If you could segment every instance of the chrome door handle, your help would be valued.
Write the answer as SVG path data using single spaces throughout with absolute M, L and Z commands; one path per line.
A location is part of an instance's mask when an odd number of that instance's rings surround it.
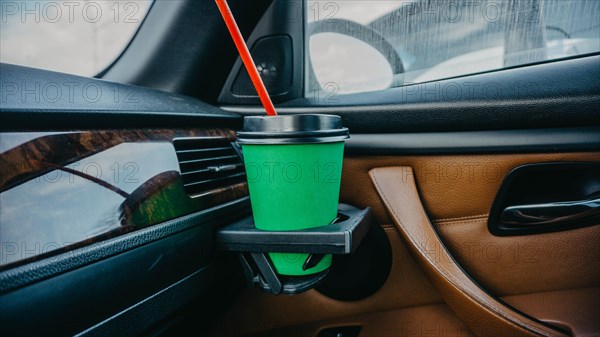
M 597 216 L 600 224 L 600 198 L 596 198 L 579 201 L 573 201 L 546 203 L 525 205 L 511 206 L 504 209 L 501 215 L 501 222 L 507 225 L 511 225 L 517 227 L 526 226 L 558 224 L 576 221 L 591 220 Z

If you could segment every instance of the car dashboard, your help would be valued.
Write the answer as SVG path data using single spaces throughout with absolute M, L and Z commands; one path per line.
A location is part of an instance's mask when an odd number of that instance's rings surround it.
M 248 190 L 240 152 L 235 144 L 235 131 L 241 119 L 238 115 L 222 111 L 194 99 L 137 87 L 3 64 L 3 73 L 28 75 L 23 88 L 40 88 L 39 92 L 21 92 L 21 80 L 7 75 L 2 78 L 5 95 L 3 99 L 0 162 L 2 173 L 0 180 L 2 254 L 0 264 L 0 323 L 8 333 L 40 335 L 49 330 L 56 335 L 89 335 L 118 330 L 125 334 L 138 334 L 181 311 L 191 300 L 204 299 L 218 287 L 238 282 L 236 270 L 216 271 L 214 260 L 221 258 L 213 248 L 213 229 L 250 214 Z M 67 83 L 76 90 L 63 95 L 48 109 L 46 88 L 60 86 Z M 95 102 L 81 89 L 93 87 L 103 94 Z M 114 90 L 127 93 L 129 100 L 115 99 Z M 32 319 L 40 324 L 28 324 Z M 91 309 L 87 303 L 96 303 Z

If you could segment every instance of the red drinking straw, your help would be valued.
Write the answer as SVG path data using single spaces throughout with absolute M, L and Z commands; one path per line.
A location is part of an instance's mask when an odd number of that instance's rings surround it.
M 236 47 L 245 66 L 262 103 L 266 111 L 267 115 L 276 117 L 277 113 L 260 76 L 250 53 L 226 0 L 215 0 Z

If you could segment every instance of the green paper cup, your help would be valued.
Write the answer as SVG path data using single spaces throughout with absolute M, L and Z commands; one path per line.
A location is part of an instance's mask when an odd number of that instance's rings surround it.
M 255 225 L 258 229 L 276 231 L 299 230 L 327 225 L 336 219 L 337 213 L 343 158 L 344 142 L 348 137 L 348 129 L 342 127 L 340 116 L 312 114 L 314 115 L 295 115 L 268 117 L 256 116 L 244 117 L 244 130 L 238 133 L 238 142 L 242 147 Z M 303 266 L 309 254 L 287 253 L 268 253 L 277 272 L 282 275 L 296 276 L 313 274 L 327 269 L 331 263 L 331 255 L 327 255 L 313 267 L 303 271 Z

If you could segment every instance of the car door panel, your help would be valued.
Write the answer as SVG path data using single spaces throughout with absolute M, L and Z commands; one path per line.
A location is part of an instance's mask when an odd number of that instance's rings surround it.
M 299 330 L 298 322 L 305 322 L 307 326 L 319 326 L 319 322 L 329 322 L 323 326 L 345 325 L 347 318 L 370 312 L 393 316 L 393 312 L 398 313 L 396 328 L 401 329 L 402 324 L 412 324 L 410 310 L 442 302 L 441 295 L 424 274 L 400 237 L 368 174 L 370 170 L 380 167 L 412 167 L 413 172 L 404 172 L 405 178 L 415 178 L 421 200 L 434 227 L 441 240 L 458 264 L 484 289 L 516 309 L 543 322 L 554 322 L 560 328 L 580 334 L 599 330 L 596 318 L 600 272 L 594 266 L 600 257 L 600 251 L 595 243 L 600 237 L 596 226 L 546 234 L 502 237 L 492 235 L 487 228 L 488 214 L 497 192 L 505 176 L 514 168 L 525 164 L 547 162 L 600 162 L 600 152 L 589 152 L 434 155 L 395 155 L 383 156 L 347 155 L 344 164 L 340 200 L 347 203 L 372 208 L 379 223 L 384 229 L 391 244 L 393 257 L 392 268 L 388 279 L 381 289 L 369 298 L 352 302 L 334 301 L 314 290 L 294 297 L 273 297 L 250 289 L 230 310 L 216 331 L 218 335 L 234 335 L 259 331 L 267 332 L 293 325 Z M 562 302 L 562 310 L 550 305 L 538 305 L 559 298 Z M 441 315 L 447 306 L 431 306 L 431 311 Z M 365 329 L 375 329 L 367 324 L 368 320 L 354 320 L 365 324 Z M 458 317 L 452 316 L 455 324 L 462 324 Z M 256 308 L 251 312 L 244 310 L 248 305 Z M 576 314 L 567 308 L 578 308 Z M 592 296 L 585 301 L 581 301 L 583 296 Z
M 344 331 L 343 329 L 349 327 L 357 327 L 360 336 L 375 337 L 440 335 L 450 337 L 469 337 L 474 336 L 466 326 L 459 320 L 451 309 L 442 304 L 434 304 L 380 312 L 364 313 L 338 319 L 334 319 L 321 322 L 299 325 L 271 330 L 248 335 L 246 336 L 293 336 L 318 336 L 320 332 L 322 336 L 335 336 L 337 331 Z M 331 334 L 326 335 L 321 332 L 329 330 Z
M 451 256 L 432 225 L 421 203 L 412 168 L 400 166 L 374 168 L 368 171 L 376 189 L 391 217 L 394 224 L 400 233 L 409 249 L 448 304 L 476 336 L 567 336 L 564 332 L 549 327 L 516 311 L 488 293 L 468 275 Z
M 579 288 L 527 294 L 507 296 L 502 297 L 504 302 L 530 315 L 559 328 L 569 332 L 573 336 L 593 336 L 597 335 L 600 329 L 598 301 L 600 297 L 600 287 L 592 287 L 588 288 Z

